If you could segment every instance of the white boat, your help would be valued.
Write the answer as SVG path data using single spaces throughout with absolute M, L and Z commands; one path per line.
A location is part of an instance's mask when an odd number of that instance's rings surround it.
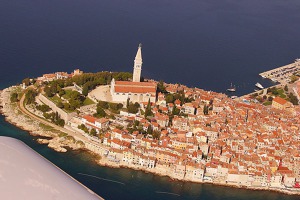
M 264 88 L 261 84 L 257 82 L 257 83 L 254 85 L 260 89 L 264 89 Z
M 231 96 L 231 99 L 235 99 L 239 96 Z
M 232 83 L 231 83 L 231 87 L 226 90 L 230 92 L 235 92 L 236 90 L 235 86 L 232 85 Z

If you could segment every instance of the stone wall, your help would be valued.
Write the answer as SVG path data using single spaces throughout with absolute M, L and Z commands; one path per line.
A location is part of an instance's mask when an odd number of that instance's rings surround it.
M 76 112 L 68 113 L 61 109 L 57 107 L 55 103 L 50 100 L 42 94 L 40 93 L 37 98 L 42 102 L 50 107 L 53 111 L 53 112 L 57 112 L 62 119 L 66 121 L 64 122 L 68 122 L 72 117 L 76 116 Z

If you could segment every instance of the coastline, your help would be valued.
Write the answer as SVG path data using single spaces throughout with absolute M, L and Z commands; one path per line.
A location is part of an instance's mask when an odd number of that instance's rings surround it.
M 68 147 L 74 150 L 78 150 L 79 149 L 87 151 L 92 154 L 99 156 L 99 151 L 94 150 L 85 146 L 80 146 L 73 142 L 63 137 L 59 137 L 57 130 L 53 129 L 49 130 L 45 130 L 45 128 L 42 128 L 40 123 L 32 119 L 28 116 L 23 113 L 22 112 L 16 103 L 10 103 L 10 93 L 13 87 L 4 89 L 1 93 L 0 97 L 1 96 L 0 100 L 1 108 L 0 110 L 1 114 L 5 116 L 5 120 L 10 123 L 30 133 L 30 135 L 51 138 L 50 140 L 41 138 L 37 139 L 37 142 L 48 145 L 48 147 L 58 152 L 65 152 L 68 150 L 63 147 Z M 164 176 L 168 176 L 171 180 L 198 183 L 207 183 L 222 186 L 254 190 L 258 190 L 271 191 L 278 192 L 290 195 L 300 195 L 300 192 L 283 189 L 276 188 L 258 187 L 250 187 L 233 184 L 224 183 L 220 182 L 204 181 L 199 181 L 193 180 L 186 178 L 182 178 L 169 173 L 167 167 L 153 168 L 152 169 L 125 163 L 126 162 L 121 161 L 117 163 L 110 161 L 106 158 L 101 155 L 101 159 L 96 161 L 99 165 L 108 167 L 117 168 L 130 168 L 130 169 L 142 171 L 146 173 L 151 173 L 155 175 Z
M 96 161 L 100 166 L 101 166 L 113 168 L 126 168 L 138 171 L 141 171 L 145 173 L 151 173 L 158 176 L 167 177 L 171 179 L 173 181 L 190 182 L 200 184 L 210 184 L 218 186 L 230 187 L 239 189 L 243 189 L 259 191 L 269 191 L 281 193 L 288 195 L 296 195 L 296 196 L 300 195 L 300 193 L 296 191 L 293 191 L 284 189 L 274 188 L 254 187 L 242 186 L 234 184 L 223 183 L 221 182 L 201 181 L 197 181 L 185 178 L 183 179 L 180 178 L 167 173 L 167 168 L 165 172 L 163 172 L 155 169 L 144 168 L 139 166 L 131 165 L 127 165 L 126 163 L 122 162 L 121 163 L 123 164 L 117 164 L 113 162 L 103 159 Z
M 42 128 L 40 123 L 23 114 L 18 107 L 17 103 L 10 103 L 10 93 L 13 88 L 11 87 L 5 89 L 1 91 L 1 98 L 0 102 L 1 106 L 0 113 L 5 117 L 5 121 L 23 130 L 28 131 L 30 135 L 40 137 L 37 141 L 39 143 L 48 144 L 48 147 L 58 152 L 65 152 L 68 150 L 63 147 L 66 146 L 74 150 L 82 148 L 81 146 L 78 146 L 71 141 L 59 136 L 58 131 L 54 129 L 48 129 L 48 131 L 46 127 Z

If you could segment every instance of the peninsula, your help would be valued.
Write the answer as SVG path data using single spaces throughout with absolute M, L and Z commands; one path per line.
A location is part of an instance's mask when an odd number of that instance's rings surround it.
M 113 167 L 126 167 L 149 172 L 179 180 L 203 183 L 211 183 L 229 186 L 263 190 L 272 190 L 290 194 L 300 195 L 300 156 L 299 152 L 300 140 L 300 121 L 297 117 L 300 111 L 299 107 L 274 94 L 270 94 L 271 105 L 264 105 L 257 101 L 250 101 L 234 100 L 223 94 L 177 84 L 168 84 L 161 81 L 150 80 L 142 78 L 142 46 L 139 45 L 134 61 L 133 74 L 126 72 L 110 72 L 84 73 L 78 69 L 72 73 L 58 72 L 31 79 L 26 78 L 20 86 L 13 86 L 2 91 L 0 100 L 2 113 L 6 116 L 6 120 L 36 135 L 44 136 L 38 142 L 48 144 L 49 147 L 61 152 L 67 151 L 66 146 L 76 149 L 86 149 L 98 156 L 98 164 Z

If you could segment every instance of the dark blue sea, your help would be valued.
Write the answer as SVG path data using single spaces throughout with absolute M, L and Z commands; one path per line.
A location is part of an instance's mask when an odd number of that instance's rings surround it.
M 255 82 L 259 82 L 264 86 L 269 86 L 275 83 L 262 79 L 257 75 L 261 72 L 290 63 L 300 56 L 300 30 L 299 26 L 300 12 L 300 0 L 187 0 L 50 0 L 0 0 L 0 89 L 21 82 L 24 77 L 35 77 L 45 73 L 60 71 L 70 72 L 77 67 L 86 72 L 109 71 L 132 71 L 134 57 L 139 43 L 143 43 L 143 66 L 142 75 L 147 78 L 182 84 L 225 93 L 232 82 L 237 88 L 236 95 L 242 95 L 253 91 Z M 248 200 L 253 199 L 300 199 L 298 197 L 263 191 L 252 191 L 202 184 L 196 184 L 172 181 L 168 178 L 126 169 L 111 169 L 96 165 L 90 155 L 84 152 L 57 153 L 38 143 L 27 133 L 9 124 L 0 117 L 0 134 L 17 138 L 23 141 L 35 150 L 100 195 L 107 199 L 213 199 L 217 200 L 234 199 Z M 84 176 L 77 173 L 89 174 L 126 183 L 124 185 Z M 156 191 L 175 193 L 181 196 L 158 193 Z

